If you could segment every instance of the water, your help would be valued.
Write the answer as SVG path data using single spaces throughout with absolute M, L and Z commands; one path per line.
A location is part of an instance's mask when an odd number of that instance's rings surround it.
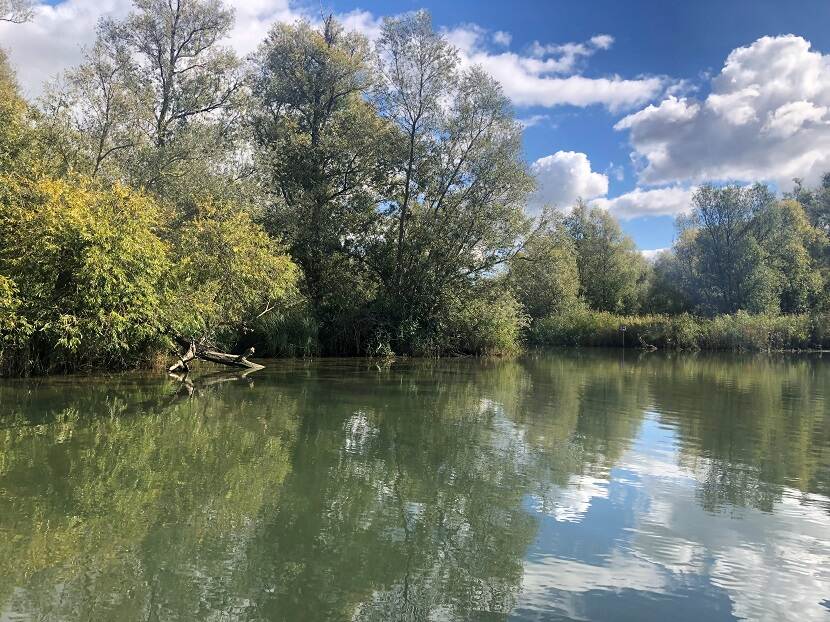
M 830 360 L 817 357 L 678 356 L 585 352 L 536 356 L 512 361 L 405 361 L 386 366 L 363 361 L 277 362 L 245 378 L 226 374 L 196 376 L 184 383 L 155 374 L 0 382 L 0 620 L 673 620 L 830 620 Z

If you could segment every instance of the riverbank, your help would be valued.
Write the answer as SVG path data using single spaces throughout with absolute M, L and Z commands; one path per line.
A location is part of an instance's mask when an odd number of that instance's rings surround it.
M 534 321 L 527 327 L 522 339 L 524 349 L 599 347 L 648 350 L 752 352 L 830 351 L 830 314 L 775 315 L 739 313 L 706 318 L 686 314 L 674 315 L 619 315 L 582 309 L 578 309 Z M 281 341 L 271 334 L 254 332 L 245 339 L 229 346 L 231 352 L 241 352 L 254 345 L 258 357 L 288 359 L 333 358 L 318 355 L 319 347 L 309 345 L 310 336 L 304 335 L 301 345 L 295 334 L 278 331 Z M 163 371 L 177 360 L 173 352 L 154 351 L 128 365 L 114 366 L 89 360 L 83 365 L 69 370 L 56 367 L 50 369 L 24 365 L 0 367 L 0 377 L 64 374 L 70 372 L 124 371 L 141 369 Z M 522 352 L 520 348 L 498 352 L 443 354 L 440 358 L 460 358 L 474 356 L 508 357 Z M 381 356 L 369 356 L 370 359 L 397 358 L 395 353 L 384 349 Z
M 683 314 L 674 316 L 664 315 L 640 315 L 628 316 L 580 309 L 544 318 L 533 323 L 528 332 L 527 344 L 534 347 L 621 347 L 655 349 L 732 351 L 791 351 L 824 350 L 830 348 L 830 316 L 822 314 L 780 315 L 763 314 L 751 315 L 745 312 L 706 318 Z

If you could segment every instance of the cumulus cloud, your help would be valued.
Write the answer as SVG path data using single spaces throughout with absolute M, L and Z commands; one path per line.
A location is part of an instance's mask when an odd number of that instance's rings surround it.
M 448 38 L 458 48 L 464 63 L 480 65 L 502 84 L 505 92 L 516 105 L 551 107 L 562 105 L 578 106 L 603 105 L 613 111 L 634 107 L 657 97 L 667 86 L 666 79 L 656 76 L 627 79 L 616 75 L 601 77 L 589 77 L 576 73 L 582 61 L 598 51 L 609 49 L 614 41 L 610 35 L 600 34 L 583 43 L 544 44 L 537 42 L 531 45 L 528 54 L 520 54 L 514 51 L 492 51 L 488 46 L 484 31 L 480 27 L 467 25 L 447 31 Z
M 536 160 L 531 164 L 531 171 L 535 178 L 537 187 L 528 203 L 529 212 L 535 213 L 547 206 L 567 211 L 581 198 L 591 206 L 607 210 L 620 220 L 656 216 L 674 216 L 689 212 L 694 187 L 676 185 L 656 188 L 638 188 L 612 198 L 607 197 L 609 186 L 609 177 L 607 173 L 615 174 L 613 165 L 603 173 L 594 170 L 586 153 L 570 151 L 559 151 Z
M 628 131 L 641 183 L 654 184 L 766 180 L 786 187 L 794 176 L 815 183 L 830 165 L 830 56 L 811 49 L 810 42 L 799 36 L 761 37 L 751 44 L 731 51 L 719 74 L 712 79 L 708 96 L 699 98 L 669 96 L 656 105 L 650 105 L 621 119 L 614 128 Z
M 547 206 L 565 209 L 571 208 L 578 198 L 587 200 L 603 196 L 608 193 L 608 176 L 591 170 L 591 164 L 586 154 L 572 151 L 557 151 L 556 153 L 537 159 L 531 166 L 531 172 L 536 177 L 537 188 L 529 202 L 530 211 L 538 211 Z
M 509 46 L 512 40 L 512 36 L 509 32 L 501 31 L 497 31 L 493 33 L 493 41 L 498 45 L 505 47 Z
M 689 211 L 691 207 L 691 199 L 694 189 L 677 186 L 648 189 L 638 188 L 613 198 L 599 197 L 591 201 L 591 205 L 611 211 L 617 217 L 621 219 L 628 219 L 652 216 L 675 216 Z
M 465 64 L 479 64 L 503 84 L 506 93 L 516 105 L 550 107 L 564 104 L 578 106 L 603 105 L 612 110 L 630 109 L 657 97 L 665 89 L 664 79 L 657 77 L 626 79 L 619 76 L 587 77 L 577 73 L 585 60 L 597 52 L 609 49 L 615 40 L 609 34 L 598 34 L 584 42 L 558 44 L 534 43 L 525 55 L 507 50 L 512 40 L 510 33 L 503 31 L 489 32 L 474 24 L 457 27 L 445 33 L 457 47 Z M 130 10 L 130 0 L 64 0 L 56 5 L 38 4 L 33 21 L 22 25 L 0 24 L 0 41 L 9 51 L 25 93 L 31 96 L 40 94 L 44 81 L 81 61 L 81 48 L 93 41 L 96 22 L 103 16 L 122 17 Z M 319 20 L 319 15 L 292 0 L 237 0 L 229 2 L 236 9 L 236 23 L 228 43 L 243 56 L 254 50 L 274 22 L 290 22 L 300 18 Z M 373 40 L 379 35 L 382 18 L 367 11 L 356 10 L 338 16 L 347 28 L 361 32 Z

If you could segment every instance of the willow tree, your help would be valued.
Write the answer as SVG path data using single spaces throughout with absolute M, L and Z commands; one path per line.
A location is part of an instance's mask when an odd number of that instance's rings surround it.
M 266 221 L 270 231 L 284 238 L 304 272 L 306 291 L 323 326 L 323 339 L 330 342 L 343 341 L 336 334 L 346 329 L 341 325 L 372 296 L 372 279 L 367 277 L 365 265 L 356 259 L 352 245 L 377 217 L 376 211 L 386 179 L 383 151 L 391 141 L 390 129 L 366 99 L 374 82 L 370 45 L 362 35 L 346 31 L 330 16 L 319 29 L 305 22 L 275 25 L 256 55 L 252 81 L 255 102 L 253 125 L 259 168 L 272 196 Z M 332 348 L 344 347 L 329 343 Z
M 233 51 L 220 43 L 227 37 L 234 23 L 233 11 L 217 0 L 134 0 L 134 10 L 121 20 L 106 18 L 99 22 L 96 39 L 79 66 L 69 71 L 47 96 L 43 107 L 52 126 L 70 132 L 70 139 L 60 142 L 61 132 L 56 132 L 56 149 L 66 146 L 63 155 L 70 167 L 93 176 L 108 170 L 109 176 L 127 180 L 177 202 L 193 203 L 192 195 L 220 194 L 239 171 L 238 145 L 242 82 L 240 63 Z
M 499 84 L 478 67 L 462 68 L 456 51 L 443 36 L 433 30 L 429 14 L 420 12 L 385 21 L 377 45 L 380 80 L 377 97 L 380 114 L 398 129 L 388 185 L 384 190 L 383 215 L 376 232 L 363 242 L 369 259 L 378 271 L 381 283 L 380 299 L 397 347 L 408 350 L 415 335 L 440 330 L 445 310 L 464 305 L 464 298 L 474 294 L 474 283 L 491 274 L 517 251 L 531 224 L 522 207 L 533 182 L 521 157 L 521 128 L 512 116 L 512 109 Z
M 24 23 L 32 18 L 34 11 L 32 0 L 0 0 L 0 21 L 4 21 L 14 23 Z
M 704 185 L 694 194 L 691 215 L 679 221 L 681 235 L 672 254 L 678 265 L 672 270 L 684 276 L 678 280 L 682 285 L 683 293 L 695 311 L 706 314 L 731 313 L 736 311 L 800 313 L 820 308 L 825 304 L 824 287 L 821 259 L 826 252 L 827 240 L 822 231 L 811 224 L 802 206 L 794 200 L 778 201 L 766 186 L 758 184 L 748 188 L 735 186 L 717 187 Z
M 599 208 L 590 208 L 580 201 L 565 219 L 565 224 L 575 245 L 580 283 L 580 294 L 592 309 L 614 312 L 635 312 L 639 310 L 647 279 L 647 265 L 630 237 L 624 234 L 619 224 L 610 213 Z
M 526 244 L 524 249 L 510 261 L 508 278 L 510 287 L 531 318 L 537 319 L 572 309 L 579 304 L 579 296 L 580 284 L 575 245 L 564 225 L 562 218 L 558 217 L 552 221 Z

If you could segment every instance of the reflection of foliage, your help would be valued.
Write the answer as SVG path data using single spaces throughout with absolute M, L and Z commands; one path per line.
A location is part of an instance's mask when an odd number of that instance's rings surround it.
M 269 408 L 260 419 L 235 420 L 233 416 L 213 416 L 223 411 L 238 415 L 244 411 L 219 398 L 181 402 L 165 411 L 136 411 L 120 396 L 111 399 L 101 389 L 93 391 L 95 397 L 79 400 L 84 408 L 66 408 L 46 423 L 8 428 L 0 432 L 0 473 L 2 529 L 14 535 L 0 540 L 0 594 L 8 597 L 13 586 L 27 586 L 12 597 L 12 611 L 37 612 L 51 619 L 142 619 L 153 609 L 165 619 L 177 618 L 202 606 L 228 606 L 210 594 L 234 581 L 235 558 L 248 536 L 251 522 L 266 502 L 270 504 L 289 467 L 284 446 L 292 425 L 283 408 Z M 158 390 L 139 396 L 159 399 Z M 87 596 L 91 590 L 98 596 L 91 601 Z M 58 594 L 52 586 L 64 585 Z
M 700 500 L 708 510 L 717 510 L 727 505 L 751 506 L 770 511 L 781 496 L 782 486 L 789 486 L 804 492 L 827 493 L 828 446 L 830 442 L 828 419 L 821 396 L 830 390 L 830 379 L 822 361 L 814 358 L 782 358 L 758 356 L 739 359 L 721 357 L 679 358 L 663 362 L 660 381 L 652 384 L 656 410 L 664 413 L 663 420 L 677 427 L 681 442 L 683 464 L 693 469 L 701 480 Z
M 697 477 L 699 501 L 708 510 L 745 505 L 771 510 L 785 487 L 826 494 L 830 429 L 821 399 L 830 376 L 818 360 L 647 355 L 634 362 L 593 350 L 507 361 L 400 361 L 382 366 L 361 361 L 286 362 L 242 379 L 218 375 L 161 387 L 147 378 L 126 376 L 103 383 L 73 378 L 0 386 L 0 408 L 8 413 L 0 437 L 0 610 L 54 619 L 190 619 L 197 618 L 347 620 L 480 619 L 509 612 L 521 587 L 524 556 L 534 537 L 537 522 L 526 509 L 529 495 L 544 510 L 560 502 L 557 494 L 578 476 L 603 479 L 631 446 L 649 409 L 677 433 L 681 465 Z

